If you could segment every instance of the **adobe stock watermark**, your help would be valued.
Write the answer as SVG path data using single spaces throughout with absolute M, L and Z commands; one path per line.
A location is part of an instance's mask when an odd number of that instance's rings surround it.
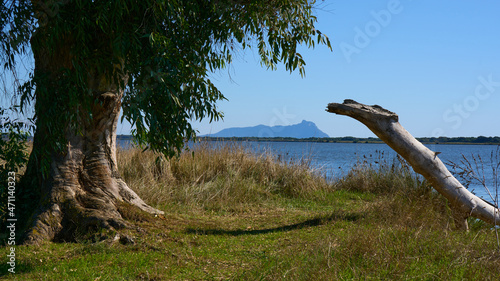
M 449 108 L 445 110 L 442 116 L 444 122 L 449 123 L 451 128 L 454 130 L 458 129 L 462 125 L 464 120 L 470 117 L 472 113 L 478 110 L 481 103 L 488 99 L 497 91 L 500 86 L 500 79 L 495 81 L 490 73 L 487 77 L 481 76 L 478 77 L 478 81 L 473 94 L 466 96 L 461 103 L 455 103 Z M 433 137 L 437 137 L 445 135 L 445 130 L 442 128 L 435 128 L 431 134 Z
M 399 0 L 390 0 L 387 4 L 385 9 L 383 9 L 377 12 L 372 10 L 370 13 L 373 19 L 364 24 L 364 28 L 357 26 L 353 29 L 355 33 L 352 44 L 345 42 L 341 42 L 339 46 L 348 64 L 352 61 L 352 55 L 361 53 L 363 49 L 369 46 L 373 38 L 379 36 L 383 28 L 387 27 L 391 22 L 394 15 L 400 14 L 403 10 L 403 6 Z
M 16 192 L 16 180 L 14 172 L 8 172 L 8 177 L 7 188 L 8 192 L 7 211 L 7 231 L 8 235 L 7 244 L 11 247 L 8 247 L 7 262 L 8 267 L 9 265 L 8 271 L 11 273 L 15 273 L 16 263 L 16 223 L 17 221 L 15 213 L 16 205 L 15 206 Z
M 296 115 L 288 113 L 287 114 L 287 109 L 285 105 L 280 112 L 277 108 L 274 108 L 273 111 L 274 115 L 271 119 L 269 123 L 269 128 L 264 128 L 259 131 L 258 136 L 261 137 L 276 137 L 279 132 L 284 128 L 281 127 L 276 127 L 278 123 L 278 122 L 285 126 L 291 125 L 294 118 L 295 120 L 296 116 Z

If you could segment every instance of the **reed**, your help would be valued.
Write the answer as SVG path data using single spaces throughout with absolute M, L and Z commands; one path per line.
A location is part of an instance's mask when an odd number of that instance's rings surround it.
M 158 206 L 186 205 L 192 207 L 219 210 L 228 210 L 243 209 L 253 206 L 259 206 L 278 197 L 294 197 L 313 198 L 323 195 L 334 187 L 322 177 L 312 171 L 306 162 L 296 163 L 282 161 L 270 153 L 257 155 L 242 146 L 235 143 L 203 143 L 195 146 L 192 150 L 183 152 L 179 157 L 168 160 L 161 155 L 136 149 L 122 150 L 118 155 L 118 165 L 124 179 L 142 198 L 151 204 Z
M 5 257 L 0 257 L 0 277 L 15 280 L 367 280 L 497 280 L 500 275 L 500 259 L 493 228 L 474 221 L 469 232 L 453 231 L 447 202 L 400 159 L 376 158 L 377 164 L 363 161 L 342 177 L 328 180 L 310 169 L 306 160 L 298 163 L 283 160 L 268 153 L 257 155 L 237 144 L 205 143 L 183 153 L 179 158 L 167 159 L 160 155 L 134 148 L 118 151 L 119 168 L 126 182 L 148 203 L 165 211 L 165 216 L 154 216 L 120 204 L 120 213 L 133 227 L 120 231 L 132 238 L 131 242 L 80 240 L 76 243 L 49 243 L 38 246 L 17 246 L 17 275 L 7 275 Z

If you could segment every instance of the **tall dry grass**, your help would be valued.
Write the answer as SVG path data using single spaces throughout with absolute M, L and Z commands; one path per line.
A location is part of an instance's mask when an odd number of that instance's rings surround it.
M 377 222 L 384 222 L 394 226 L 403 228 L 412 227 L 421 227 L 443 229 L 448 229 L 453 226 L 449 207 L 446 199 L 434 190 L 430 184 L 420 175 L 416 174 L 411 167 L 404 159 L 399 156 L 392 158 L 385 158 L 381 154 L 375 163 L 367 162 L 359 162 L 347 173 L 348 174 L 335 182 L 335 188 L 357 192 L 374 194 L 376 197 L 376 201 L 367 208 L 367 214 Z
M 377 222 L 384 222 L 400 227 L 430 227 L 442 229 L 451 226 L 451 218 L 446 200 L 432 189 L 425 179 L 415 174 L 409 165 L 401 158 L 386 159 L 379 157 L 377 163 L 360 162 L 343 177 L 329 181 L 316 173 L 304 162 L 297 164 L 281 161 L 270 153 L 258 155 L 235 143 L 203 143 L 196 146 L 193 150 L 182 153 L 179 158 L 167 160 L 161 155 L 142 151 L 138 149 L 121 150 L 118 155 L 119 168 L 126 182 L 149 204 L 162 207 L 171 211 L 178 211 L 184 208 L 200 208 L 205 210 L 228 211 L 238 211 L 259 208 L 278 198 L 308 198 L 318 200 L 335 200 L 335 192 L 343 190 L 356 193 L 368 194 L 375 199 L 366 202 L 365 215 Z
M 121 150 L 118 154 L 118 163 L 123 179 L 149 204 L 168 206 L 181 204 L 186 206 L 220 210 L 237 210 L 265 204 L 267 200 L 277 197 L 311 197 L 320 196 L 325 190 L 331 190 L 332 186 L 322 177 L 314 173 L 307 164 L 284 163 L 269 153 L 257 155 L 240 145 L 233 143 L 202 143 L 195 146 L 192 150 L 182 153 L 179 158 L 175 158 L 168 160 L 161 155 L 150 152 L 143 152 L 138 149 Z

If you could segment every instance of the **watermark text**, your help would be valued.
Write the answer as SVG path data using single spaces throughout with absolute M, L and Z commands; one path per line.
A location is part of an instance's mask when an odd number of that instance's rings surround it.
M 364 48 L 369 46 L 373 38 L 377 37 L 381 33 L 383 28 L 387 27 L 391 23 L 393 16 L 403 12 L 403 7 L 399 0 L 389 0 L 385 9 L 378 11 L 372 11 L 370 12 L 372 19 L 365 24 L 363 28 L 356 26 L 354 29 L 355 34 L 353 39 L 353 43 L 341 42 L 339 46 L 347 62 L 350 63 L 354 54 L 360 54 Z
M 447 109 L 444 112 L 442 116 L 444 122 L 450 124 L 451 129 L 456 130 L 461 127 L 463 121 L 470 117 L 473 113 L 479 109 L 480 105 L 492 96 L 500 86 L 500 80 L 494 80 L 492 73 L 486 77 L 482 76 L 478 76 L 478 82 L 476 85 L 473 93 L 467 96 L 459 103 L 455 103 Z M 445 130 L 441 128 L 435 128 L 431 135 L 437 137 L 445 135 Z
M 16 208 L 16 185 L 16 180 L 14 172 L 9 172 L 7 186 L 8 184 L 7 217 L 7 229 L 8 237 L 7 244 L 11 247 L 8 250 L 7 259 L 7 263 L 9 266 L 8 271 L 11 273 L 15 273 L 16 263 L 16 224 L 17 220 L 15 212 Z

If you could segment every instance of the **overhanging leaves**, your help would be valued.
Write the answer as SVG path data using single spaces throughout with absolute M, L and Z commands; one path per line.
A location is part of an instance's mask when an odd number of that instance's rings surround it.
M 102 73 L 107 81 L 126 91 L 122 101 L 123 118 L 135 125 L 134 136 L 139 143 L 170 156 L 175 155 L 183 146 L 186 140 L 196 137 L 189 121 L 204 119 L 217 120 L 223 116 L 217 111 L 216 102 L 225 98 L 209 79 L 209 74 L 225 67 L 230 63 L 236 49 L 256 47 L 263 65 L 274 70 L 278 63 L 283 63 L 288 71 L 298 70 L 303 76 L 305 63 L 296 46 L 303 44 L 313 48 L 316 42 L 330 46 L 328 38 L 314 28 L 316 20 L 312 13 L 314 1 L 290 0 L 252 1 L 248 0 L 180 1 L 125 0 L 109 1 L 13 1 L 14 6 L 2 3 L 0 12 L 15 23 L 8 26 L 17 33 L 14 40 L 6 35 L 6 22 L 2 20 L 2 50 L 8 50 L 1 57 L 8 67 L 14 67 L 10 56 L 20 53 L 23 47 L 29 46 L 40 53 L 64 61 L 64 69 L 52 69 L 48 66 L 37 67 L 32 80 L 24 88 L 24 102 L 35 98 L 37 124 L 42 124 L 54 140 L 52 149 L 59 146 L 63 132 L 68 126 L 77 130 L 84 120 L 92 119 L 89 108 L 96 102 L 96 88 L 89 85 L 89 74 Z M 37 88 L 36 98 L 30 91 Z M 23 20 L 30 25 L 20 24 Z

